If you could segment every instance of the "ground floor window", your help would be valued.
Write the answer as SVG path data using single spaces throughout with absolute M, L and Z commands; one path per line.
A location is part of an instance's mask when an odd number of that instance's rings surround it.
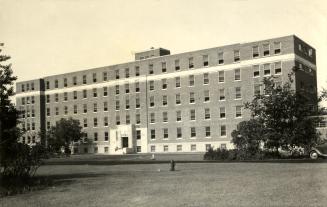
M 104 152 L 107 153 L 108 153 L 109 149 L 108 147 L 104 147 Z
M 177 145 L 177 150 L 178 152 L 182 151 L 182 145 Z
M 151 152 L 155 152 L 155 146 L 153 144 L 151 147 Z
M 137 152 L 141 152 L 141 146 L 137 146 L 136 149 Z
M 211 150 L 211 144 L 206 144 L 205 146 L 207 152 L 210 148 Z
M 226 144 L 221 144 L 220 147 L 222 149 L 227 149 Z
M 94 153 L 98 153 L 98 147 L 94 147 Z
M 164 152 L 168 152 L 168 145 L 164 145 Z
M 191 144 L 191 151 L 196 151 L 196 145 L 195 144 Z

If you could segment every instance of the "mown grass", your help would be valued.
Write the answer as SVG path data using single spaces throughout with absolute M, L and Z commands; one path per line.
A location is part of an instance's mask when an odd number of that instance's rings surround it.
M 144 207 L 163 206 L 257 206 L 326 206 L 327 200 L 327 163 L 177 163 L 177 171 L 169 172 L 169 164 L 114 165 L 108 166 L 84 165 L 64 166 L 60 165 L 42 166 L 38 172 L 38 176 L 48 176 L 54 181 L 52 186 L 43 190 L 1 198 L 1 206 L 109 206 L 140 206 Z

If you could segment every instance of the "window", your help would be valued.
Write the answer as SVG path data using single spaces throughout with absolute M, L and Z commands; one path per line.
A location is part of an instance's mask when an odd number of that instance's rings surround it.
M 107 87 L 103 87 L 103 95 L 104 97 L 108 95 L 108 88 Z
M 58 80 L 55 80 L 55 88 L 56 88 L 60 87 L 58 85 Z
M 141 122 L 140 118 L 140 114 L 138 112 L 136 115 L 136 124 L 140 124 Z
M 221 119 L 226 118 L 226 111 L 225 107 L 220 107 L 220 118 L 223 118 Z
M 163 139 L 168 139 L 168 128 L 164 128 L 163 131 Z
M 149 87 L 150 91 L 154 90 L 154 81 L 150 81 L 149 83 Z
M 274 42 L 274 53 L 277 54 L 281 53 L 281 42 Z
M 242 108 L 241 110 L 242 106 L 236 106 L 235 109 L 235 113 L 236 111 L 235 116 L 236 117 L 242 117 Z
M 166 63 L 167 62 L 163 62 L 161 63 L 162 67 L 162 72 L 164 72 L 162 73 L 167 72 Z
M 119 70 L 117 68 L 115 71 L 115 77 L 116 79 L 120 79 L 120 77 Z
M 153 64 L 149 64 L 149 74 L 153 74 L 154 73 L 153 68 Z
M 224 64 L 224 56 L 223 58 L 224 54 L 223 52 L 218 52 L 218 64 Z
M 205 108 L 205 117 L 203 118 L 207 119 L 210 119 L 210 109 L 209 108 Z
M 227 149 L 226 144 L 221 144 L 220 147 L 220 149 Z
M 97 103 L 95 103 L 93 104 L 94 108 L 93 106 L 93 112 L 95 112 L 96 114 L 97 110 Z
M 67 115 L 68 113 L 68 107 L 66 106 L 64 106 L 64 114 Z
M 35 103 L 35 99 L 34 96 L 31 96 L 31 103 L 34 104 Z
M 189 63 L 189 68 L 194 68 L 194 61 L 193 57 L 191 57 L 188 59 Z
M 182 145 L 177 145 L 177 150 L 178 152 L 182 151 Z
M 77 85 L 77 77 L 75 75 L 73 78 L 73 85 Z
M 21 91 L 24 92 L 25 92 L 25 85 L 22 84 L 21 87 Z M 47 80 L 47 89 L 49 89 L 49 82 Z
M 238 81 L 241 80 L 241 74 L 240 69 L 235 69 L 234 72 L 234 80 Z
M 95 87 L 93 90 L 93 97 L 97 97 L 97 89 Z
M 83 124 L 84 128 L 86 128 L 88 124 L 87 123 L 87 119 L 85 117 L 83 120 Z
M 59 100 L 59 96 L 56 92 L 55 97 L 55 102 L 58 102 Z M 32 100 L 33 100 L 33 99 L 32 98 Z
M 241 87 L 235 87 L 235 99 L 241 99 L 242 98 L 241 93 Z
M 83 98 L 87 98 L 87 90 L 83 90 Z
M 135 76 L 139 76 L 140 74 L 140 70 L 139 66 L 135 66 Z
M 103 81 L 107 81 L 108 79 L 108 77 L 107 72 L 103 72 Z
M 74 105 L 73 110 L 74 110 L 74 114 L 77 114 L 77 105 Z
M 168 152 L 168 145 L 164 145 L 163 147 L 163 151 L 166 152 Z
M 281 62 L 275 62 L 274 64 L 275 74 L 281 74 L 282 71 L 281 66 Z
M 125 101 L 125 109 L 130 109 L 130 103 L 129 98 L 126 98 Z
M 126 117 L 124 118 L 126 118 L 126 122 L 124 123 L 129 124 L 130 124 L 130 114 L 128 113 L 126 113 Z
M 46 81 L 46 89 L 50 89 L 50 82 L 48 81 Z M 22 85 L 22 90 L 24 93 L 24 85 Z
M 156 138 L 155 135 L 155 129 L 151 129 L 150 134 L 151 139 L 155 139 Z M 152 146 L 151 147 L 152 149 Z
M 22 105 L 25 105 L 25 99 L 24 96 L 21 100 Z
M 238 50 L 234 50 L 234 62 L 239 62 L 240 60 L 240 51 Z
M 253 46 L 252 48 L 253 54 L 253 58 L 259 57 L 259 47 L 257 46 Z
M 308 51 L 309 58 L 310 57 L 314 56 L 313 55 L 313 49 L 310 48 Z M 32 90 L 33 90 L 33 89 L 32 88 Z
M 125 85 L 125 93 L 129 94 L 128 93 L 130 92 L 129 85 L 127 82 Z
M 210 150 L 211 148 L 211 144 L 205 144 L 206 151 Z
M 264 75 L 270 75 L 270 64 L 265 64 L 263 65 L 264 69 Z
M 177 88 L 181 87 L 180 77 L 175 77 L 175 87 Z
M 108 153 L 109 149 L 109 147 L 104 147 L 104 152 L 107 153 Z
M 176 121 L 181 121 L 182 119 L 181 115 L 181 111 L 176 111 Z
M 140 100 L 139 96 L 136 96 L 135 103 L 135 108 L 140 108 Z
M 260 84 L 255 84 L 254 87 L 254 95 L 260 95 L 261 91 L 261 89 Z
M 175 60 L 175 70 L 178 71 L 180 70 L 180 62 L 177 58 L 177 60 Z
M 129 68 L 125 68 L 125 78 L 129 78 L 130 76 Z
M 221 101 L 225 100 L 225 92 L 224 88 L 220 89 L 219 90 L 219 100 Z
M 196 128 L 195 127 L 191 127 L 190 130 L 191 133 L 190 134 L 191 138 L 195 138 L 196 136 Z
M 104 102 L 103 105 L 103 109 L 105 112 L 108 111 L 108 102 Z
M 224 137 L 224 135 L 225 137 L 227 133 L 226 130 L 226 125 L 221 125 L 220 130 L 220 136 Z
M 167 112 L 163 112 L 162 115 L 162 119 L 164 120 L 161 120 L 165 123 L 169 122 L 168 121 L 168 113 Z
M 108 141 L 109 139 L 109 133 L 108 132 L 104 132 L 104 141 Z M 108 147 L 105 147 L 105 152 L 108 152 Z M 107 148 L 107 149 L 106 150 L 106 148 Z
M 190 112 L 190 120 L 195 120 L 196 118 L 196 116 L 195 109 L 191 109 Z
M 50 103 L 50 95 L 46 95 L 46 103 Z
M 259 77 L 260 75 L 260 70 L 259 65 L 254 65 L 252 66 L 253 70 L 253 77 Z
M 224 82 L 224 78 L 225 74 L 224 71 L 219 71 L 218 74 L 218 81 L 219 83 L 223 83 Z
M 93 78 L 93 83 L 97 82 L 97 74 L 95 73 L 94 72 L 92 76 Z
M 87 113 L 87 104 L 84 104 L 83 107 L 83 113 Z
M 31 90 L 35 90 L 34 83 L 31 83 Z M 309 53 L 311 49 L 312 50 L 311 48 L 309 51 Z
M 108 117 L 104 117 L 104 125 L 105 127 L 108 126 L 109 122 L 108 124 Z
M 115 93 L 117 96 L 120 92 L 119 89 L 119 85 L 116 85 L 115 88 Z
M 209 85 L 209 73 L 204 73 L 203 76 L 203 84 L 207 85 L 208 83 Z
M 150 101 L 149 99 L 150 107 L 154 107 L 155 105 L 154 96 L 150 96 Z
M 195 103 L 195 96 L 194 92 L 190 92 L 189 99 L 189 103 Z
M 47 108 L 46 113 L 47 111 L 47 116 L 50 116 L 50 108 Z
M 86 75 L 83 75 L 83 84 L 87 84 L 87 79 Z
M 141 139 L 141 130 L 136 130 L 136 139 L 139 140 Z
M 116 110 L 120 110 L 120 102 L 121 101 L 117 100 L 115 102 L 115 108 Z
M 189 78 L 189 86 L 194 86 L 195 80 L 194 79 L 194 75 L 190 75 Z
M 140 89 L 139 82 L 135 82 L 135 92 L 140 92 Z
M 118 113 L 116 116 L 116 125 L 120 125 L 120 115 Z
M 95 119 L 94 117 L 93 122 L 94 127 L 97 127 L 98 126 L 98 122 L 96 117 Z
M 210 95 L 209 90 L 205 90 L 204 93 L 204 102 L 206 102 L 210 101 Z
M 168 102 L 168 98 L 167 95 L 163 95 L 162 98 L 162 104 L 163 106 L 167 106 Z
M 155 113 L 150 113 L 150 122 L 151 124 L 155 123 Z
M 209 60 L 208 55 L 203 55 L 203 66 L 208 66 L 209 65 L 208 58 Z
M 151 152 L 155 152 L 155 146 L 153 144 L 150 149 Z
M 162 79 L 162 89 L 167 89 L 167 79 Z
M 182 128 L 178 127 L 177 128 L 177 134 L 176 135 L 178 139 L 181 139 L 182 137 Z
M 64 78 L 64 87 L 67 87 L 67 78 Z
M 270 45 L 268 44 L 263 44 L 263 54 L 264 56 L 268 56 L 270 53 Z
M 68 96 L 67 92 L 64 92 L 64 101 L 67 101 L 68 100 Z
M 180 94 L 176 94 L 176 99 L 175 97 L 176 101 L 175 99 L 176 103 L 177 104 L 181 104 L 181 98 Z
M 205 129 L 205 137 L 210 137 L 211 135 L 211 131 L 209 126 L 206 126 Z
M 77 97 L 77 91 L 73 91 L 73 97 L 76 101 Z
M 98 133 L 96 132 L 94 132 L 94 141 L 98 141 Z

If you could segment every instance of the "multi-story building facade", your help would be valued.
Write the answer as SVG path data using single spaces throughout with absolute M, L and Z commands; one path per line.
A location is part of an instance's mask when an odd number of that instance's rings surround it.
M 17 90 L 16 101 L 18 109 L 22 111 L 22 127 L 28 131 L 22 141 L 29 143 L 38 142 L 37 131 L 48 129 L 60 119 L 71 117 L 79 120 L 88 138 L 91 142 L 75 147 L 74 151 L 81 153 L 102 153 L 115 154 L 130 153 L 201 152 L 211 147 L 232 148 L 231 139 L 231 133 L 236 127 L 238 123 L 250 118 L 250 113 L 243 108 L 244 103 L 252 100 L 255 93 L 263 93 L 262 78 L 274 75 L 277 84 L 288 80 L 288 74 L 296 67 L 293 84 L 294 90 L 303 90 L 315 98 L 317 94 L 316 67 L 316 56 L 315 49 L 295 36 L 289 36 L 254 42 L 230 45 L 172 55 L 169 50 L 159 48 L 140 52 L 135 54 L 135 61 L 104 67 L 45 77 L 35 80 L 26 81 L 17 83 Z

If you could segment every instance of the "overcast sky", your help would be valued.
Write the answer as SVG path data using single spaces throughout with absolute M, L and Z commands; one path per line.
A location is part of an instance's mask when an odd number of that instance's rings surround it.
M 18 77 L 20 81 L 38 78 L 45 76 L 121 63 L 133 60 L 133 52 L 154 47 L 163 47 L 169 49 L 172 54 L 242 42 L 247 42 L 270 38 L 295 34 L 311 45 L 317 50 L 318 88 L 327 87 L 327 1 L 320 0 L 200 0 L 58 0 L 0 0 L 0 42 L 5 42 L 4 53 L 11 55 L 14 72 Z

